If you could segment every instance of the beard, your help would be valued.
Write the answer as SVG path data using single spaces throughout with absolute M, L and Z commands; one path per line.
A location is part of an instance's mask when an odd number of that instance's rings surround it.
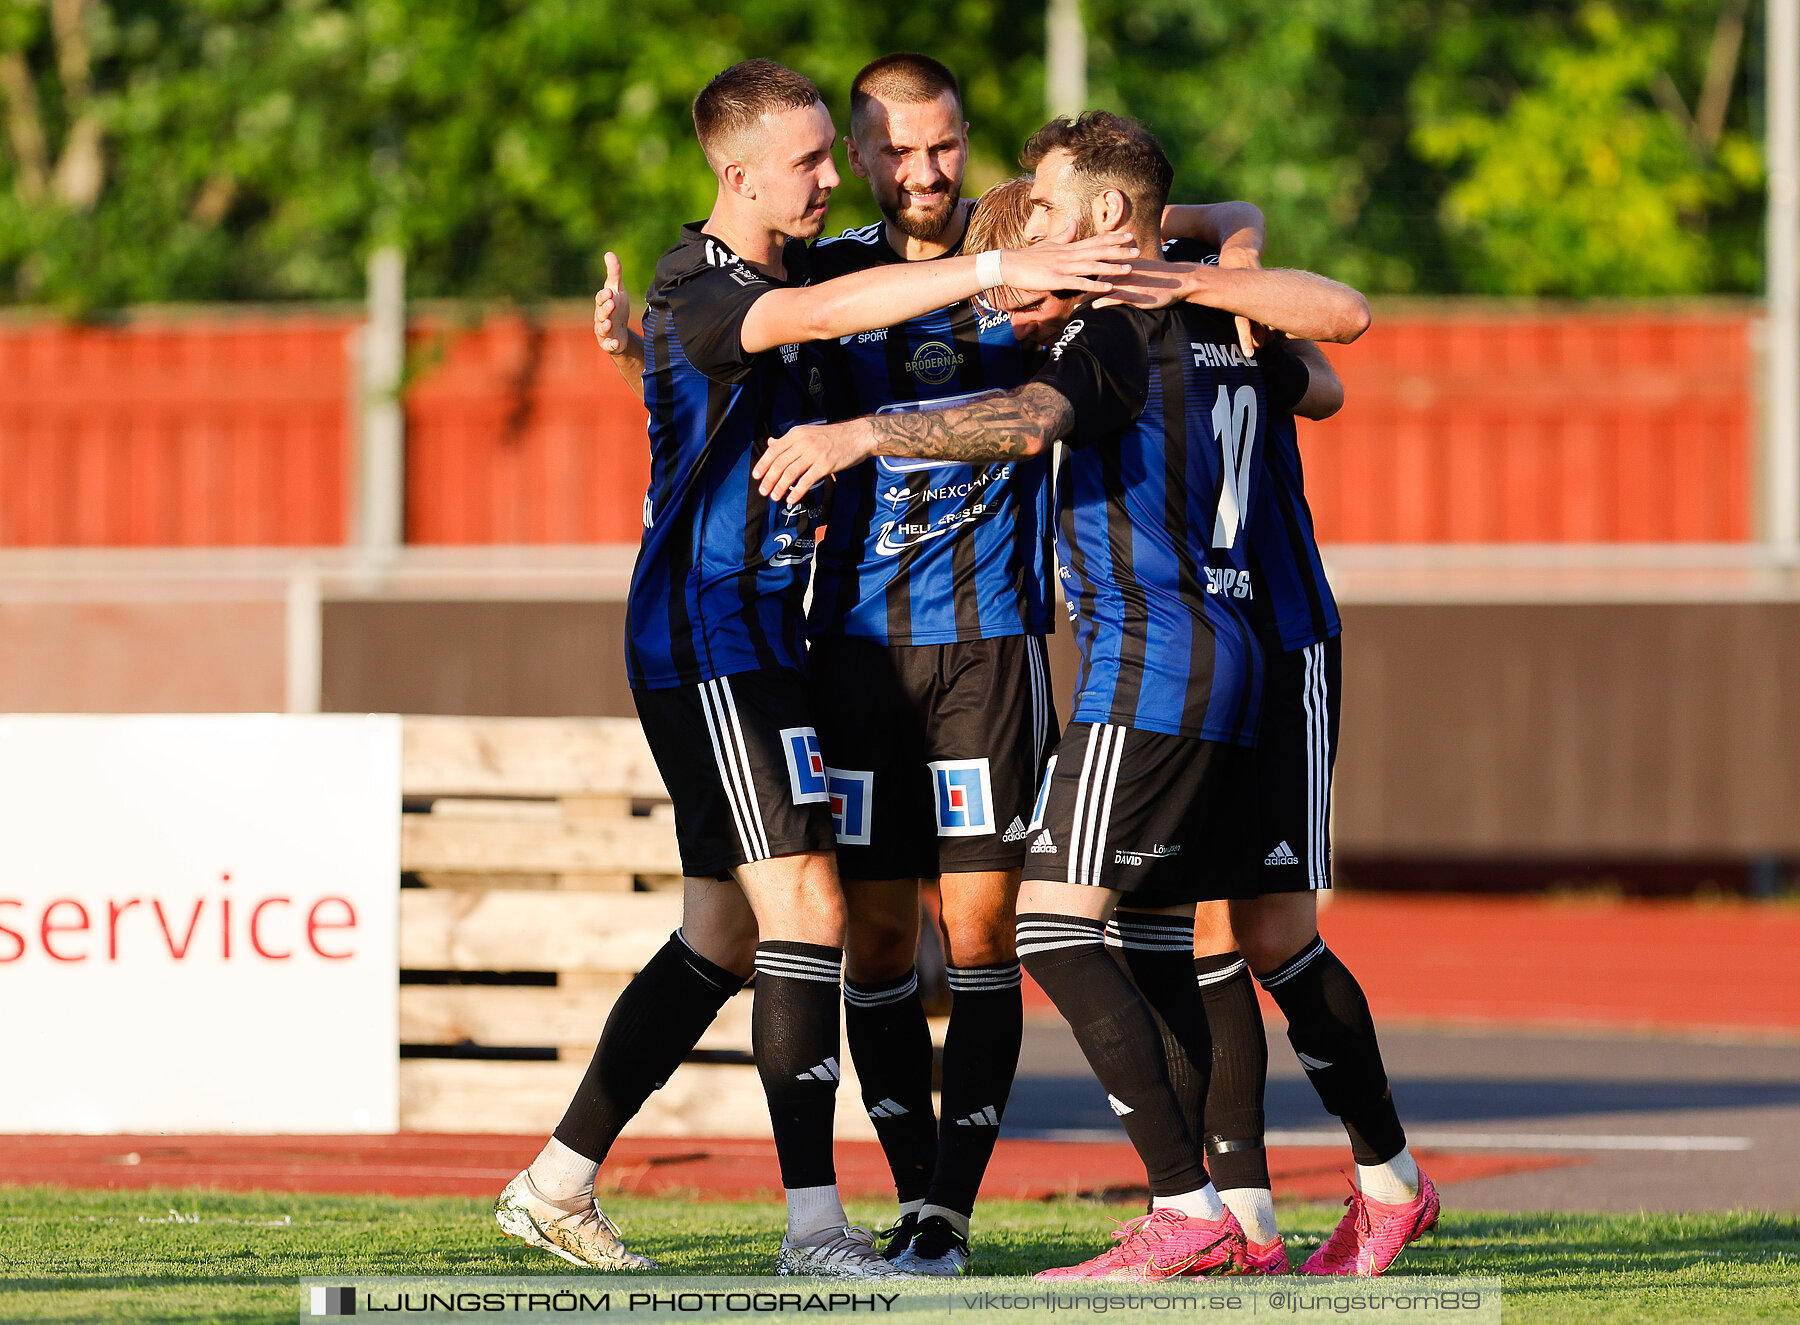
M 951 187 L 940 202 L 930 207 L 911 206 L 903 208 L 900 204 L 906 195 L 899 192 L 892 203 L 882 203 L 881 209 L 885 218 L 910 238 L 927 243 L 936 242 L 950 226 L 960 203 L 960 190 Z
M 1093 238 L 1098 232 L 1097 227 L 1093 217 L 1090 198 L 1080 211 L 1073 239 L 1077 241 Z

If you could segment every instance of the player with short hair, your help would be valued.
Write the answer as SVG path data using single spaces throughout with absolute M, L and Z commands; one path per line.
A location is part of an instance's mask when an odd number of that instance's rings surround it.
M 788 1224 L 776 1272 L 874 1279 L 897 1273 L 843 1214 L 832 1157 L 844 919 L 825 776 L 804 688 L 804 594 L 814 538 L 816 500 L 769 501 L 757 492 L 749 468 L 770 434 L 820 414 L 824 377 L 810 342 L 858 332 L 964 298 L 1001 279 L 1035 288 L 1110 288 L 1094 277 L 1121 270 L 1133 246 L 1117 236 L 1049 252 L 994 254 L 942 263 L 925 273 L 868 272 L 812 286 L 803 241 L 820 233 L 836 175 L 831 118 L 811 81 L 768 60 L 748 60 L 721 73 L 695 98 L 694 124 L 719 186 L 713 210 L 662 257 L 647 305 L 645 385 L 652 457 L 644 536 L 628 598 L 627 669 L 644 729 L 673 802 L 685 879 L 684 924 L 621 995 L 570 1110 L 536 1161 L 501 1193 L 495 1215 L 505 1230 L 568 1260 L 601 1268 L 643 1268 L 593 1202 L 596 1167 L 620 1129 L 671 1071 L 747 975 L 746 941 L 753 941 L 757 987 L 752 1035 L 788 1199 Z
M 1404 1246 L 1435 1224 L 1438 1195 L 1411 1156 L 1392 1100 L 1368 1003 L 1353 975 L 1324 944 L 1317 930 L 1317 891 L 1330 886 L 1329 814 L 1338 725 L 1341 627 L 1306 503 L 1295 418 L 1277 414 L 1268 427 L 1264 475 L 1247 524 L 1254 595 L 1249 616 L 1264 654 L 1265 676 L 1254 768 L 1258 828 L 1258 896 L 1196 909 L 1195 967 L 1214 1044 L 1211 1078 L 1197 1083 L 1178 1047 L 1166 1044 L 1172 1077 L 1193 1130 L 1205 1143 L 1209 1173 L 1246 1234 L 1245 1269 L 1251 1273 L 1286 1274 L 1290 1266 L 1275 1218 L 1263 1132 L 1268 1050 L 1251 968 L 1290 1020 L 1290 1040 L 1327 1109 L 1344 1120 L 1357 1166 L 1357 1186 L 1339 1228 L 1302 1268 L 1312 1274 L 1380 1274 Z M 1012 310 L 1016 332 L 1042 338 L 1060 333 L 1077 300 L 995 289 L 983 298 Z M 996 185 L 982 199 L 994 206 L 982 246 L 1022 244 L 1030 179 Z M 1164 256 L 1178 261 L 1258 266 L 1254 248 L 1221 253 L 1206 245 L 1177 240 L 1164 246 Z M 1288 347 L 1312 367 L 1321 362 L 1316 345 L 1291 340 Z
M 1380 1274 L 1404 1246 L 1433 1225 L 1438 1197 L 1405 1146 L 1366 999 L 1352 974 L 1324 945 L 1317 928 L 1317 890 L 1330 887 L 1329 813 L 1338 724 L 1341 626 L 1306 504 L 1295 418 L 1277 414 L 1268 429 L 1264 471 L 1247 528 L 1254 592 L 1249 617 L 1264 653 L 1265 675 L 1255 765 L 1258 832 L 1258 897 L 1197 908 L 1195 965 L 1214 1045 L 1211 1079 L 1196 1083 L 1178 1046 L 1166 1045 L 1172 1078 L 1196 1135 L 1203 1138 L 1214 1183 L 1246 1233 L 1245 1269 L 1254 1273 L 1285 1274 L 1290 1267 L 1275 1218 L 1263 1133 L 1268 1047 L 1250 968 L 1271 977 L 1266 987 L 1290 1021 L 1290 1039 L 1326 1107 L 1345 1122 L 1358 1168 L 1358 1187 L 1336 1232 L 1305 1264 L 1306 1273 Z M 996 186 L 983 195 L 978 247 L 1023 244 L 1031 181 L 1023 177 Z M 1076 299 L 999 289 L 982 297 L 1010 310 L 1020 335 L 1055 336 L 1073 312 Z M 1247 246 L 1223 253 L 1189 239 L 1164 244 L 1164 256 L 1179 262 L 1258 266 L 1257 251 Z M 1288 347 L 1312 367 L 1323 363 L 1316 346 L 1291 340 Z
M 1021 975 L 1014 948 L 1015 899 L 1038 775 L 1057 733 L 1044 636 L 1053 626 L 1053 531 L 1047 455 L 992 465 L 877 459 L 838 476 L 819 549 L 809 620 L 812 696 L 838 813 L 838 856 L 848 907 L 845 1029 L 867 1109 L 892 1167 L 900 1212 L 886 1251 L 898 1264 L 938 1276 L 967 1272 L 971 1213 L 1004 1116 L 1022 1037 Z M 960 194 L 969 147 L 959 84 L 948 67 L 926 55 L 897 51 L 869 63 L 852 79 L 849 166 L 867 181 L 885 220 L 813 245 L 817 275 L 925 263 L 989 249 Z M 1038 368 L 1039 354 L 984 296 L 832 345 L 830 418 L 932 407 L 1021 384 Z M 932 1047 L 915 969 L 922 881 L 939 882 L 939 916 L 952 1003 L 943 1056 L 941 1118 L 933 1117 Z M 1261 214 L 1244 203 L 1187 209 L 1186 222 L 1222 241 L 1260 241 Z
M 837 800 L 838 860 L 848 906 L 845 1032 L 863 1096 L 895 1181 L 900 1216 L 887 1232 L 886 1254 L 898 1265 L 935 1276 L 966 1273 L 973 1206 L 1006 1109 L 1022 1036 L 1021 976 L 1011 933 L 1024 823 L 1056 724 L 1043 634 L 1051 627 L 1050 501 L 1044 457 L 992 465 L 878 460 L 843 473 L 831 491 L 809 610 L 812 701 Z M 932 57 L 901 51 L 870 62 L 852 80 L 849 168 L 867 181 L 884 220 L 814 244 L 811 257 L 820 275 L 875 269 L 921 270 L 968 250 L 969 205 L 960 198 L 968 145 L 959 85 L 950 70 Z M 831 345 L 831 419 L 910 408 L 1023 384 L 1037 365 L 1004 316 L 971 300 Z M 941 1122 L 932 1104 L 933 1046 L 915 970 L 922 881 L 935 879 L 952 1010 L 943 1052 Z
M 848 914 L 845 1028 L 868 1111 L 893 1171 L 901 1215 L 888 1234 L 887 1255 L 908 1268 L 940 1276 L 967 1271 L 969 1219 L 1004 1113 L 1019 1050 L 1023 1012 L 1014 944 L 1014 904 L 1024 852 L 1024 823 L 1055 728 L 1043 635 L 1051 626 L 1052 533 L 1047 458 L 991 465 L 912 463 L 860 466 L 838 480 L 817 561 L 811 612 L 811 695 L 832 794 Z M 1009 227 L 1005 244 L 960 193 L 968 143 L 957 81 L 942 63 L 904 51 L 873 60 L 851 83 L 850 167 L 867 180 L 886 221 L 816 242 L 810 254 L 815 279 L 1025 244 L 1023 224 Z M 828 345 L 828 417 L 908 408 L 1022 384 L 1042 357 L 984 297 Z M 943 1119 L 933 1116 L 931 1039 L 913 965 L 920 922 L 919 883 L 940 879 L 940 921 L 953 999 L 943 1067 Z M 1170 208 L 1178 223 L 1232 249 L 1261 244 L 1261 213 L 1245 203 Z M 629 378 L 634 338 L 610 336 L 624 309 L 623 294 L 602 292 L 596 329 Z
M 1138 294 L 1139 307 L 1085 308 L 1067 326 L 1048 367 L 1023 388 L 946 409 L 875 416 L 840 425 L 800 427 L 775 440 L 755 468 L 764 492 L 791 499 L 827 475 L 876 454 L 977 461 L 1035 456 L 1060 437 L 1070 445 L 1059 479 L 1059 550 L 1082 660 L 1075 714 L 1055 752 L 1032 816 L 1017 927 L 1020 958 L 1066 1018 L 1148 1170 L 1154 1206 L 1106 1254 L 1045 1277 L 1162 1278 L 1234 1268 L 1244 1236 L 1206 1177 L 1204 1158 L 1171 1085 L 1157 1017 L 1168 1025 L 1200 1080 L 1210 1071 L 1211 1044 L 1192 964 L 1194 903 L 1249 892 L 1251 838 L 1244 823 L 1247 751 L 1259 699 L 1260 654 L 1240 607 L 1252 589 L 1242 522 L 1256 491 L 1266 418 L 1274 411 L 1329 412 L 1342 395 L 1328 368 L 1318 375 L 1278 346 L 1246 359 L 1228 313 L 1189 304 L 1151 310 L 1167 297 Z M 1144 244 L 1155 243 L 1172 173 L 1156 140 L 1133 121 L 1099 111 L 1040 129 L 1022 159 L 1034 170 L 1032 238 L 1126 227 Z M 1265 289 L 1270 309 L 1302 290 L 1343 320 L 1366 319 L 1366 306 L 1352 290 L 1304 273 L 1235 272 L 1218 285 Z M 1105 951 L 1107 917 L 1113 916 L 1130 979 Z

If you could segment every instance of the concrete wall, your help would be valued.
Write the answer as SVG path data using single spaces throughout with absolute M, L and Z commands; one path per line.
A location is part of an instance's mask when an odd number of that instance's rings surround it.
M 1561 859 L 1597 856 L 1665 860 L 1800 854 L 1800 601 L 1632 603 L 1353 603 L 1346 606 L 1345 693 L 1335 834 L 1344 857 Z M 623 604 L 601 600 L 402 600 L 329 598 L 322 609 L 321 706 L 327 710 L 496 715 L 632 715 L 622 664 Z M 285 626 L 281 601 L 202 600 L 169 602 L 0 602 L 0 711 L 245 711 L 283 707 Z M 1068 631 L 1053 637 L 1052 657 L 1065 717 L 1074 663 Z
M 199 600 L 195 601 L 0 601 L 0 712 L 215 712 L 280 710 L 284 707 L 285 645 L 284 607 L 280 601 Z

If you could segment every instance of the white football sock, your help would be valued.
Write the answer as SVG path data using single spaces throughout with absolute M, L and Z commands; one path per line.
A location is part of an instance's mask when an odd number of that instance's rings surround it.
M 1178 1209 L 1190 1217 L 1208 1220 L 1216 1220 L 1222 1216 L 1225 1208 L 1213 1184 L 1209 1182 L 1199 1190 L 1168 1197 L 1153 1197 L 1153 1209 L 1173 1208 Z
M 923 1199 L 899 1202 L 899 1212 L 902 1217 L 909 1214 L 917 1216 L 925 1204 Z
M 1358 1188 L 1366 1197 L 1385 1204 L 1404 1204 L 1416 1198 L 1420 1188 L 1418 1167 L 1408 1148 L 1403 1150 L 1384 1164 L 1372 1166 L 1357 1165 Z
M 579 1202 L 584 1198 L 591 1200 L 599 1164 L 586 1158 L 552 1137 L 529 1167 L 530 1181 L 540 1194 L 557 1203 Z
M 924 1204 L 919 1213 L 921 1223 L 925 1218 L 936 1216 L 944 1218 L 960 1236 L 966 1240 L 969 1234 L 970 1217 L 959 1212 L 938 1205 Z
M 845 1228 L 848 1222 L 837 1187 L 832 1185 L 798 1189 L 786 1189 L 787 1211 L 787 1235 L 790 1241 L 800 1241 L 829 1230 Z
M 1272 1192 L 1265 1188 L 1227 1189 L 1220 1193 L 1221 1201 L 1237 1218 L 1249 1242 L 1266 1245 L 1278 1236 Z

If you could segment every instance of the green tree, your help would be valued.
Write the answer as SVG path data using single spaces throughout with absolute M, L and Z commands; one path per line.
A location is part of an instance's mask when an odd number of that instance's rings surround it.
M 1043 0 L 918 0 L 905 6 L 818 0 L 0 0 L 0 298 L 83 309 L 143 301 L 359 297 L 364 256 L 376 242 L 404 244 L 413 294 L 528 300 L 587 292 L 600 280 L 603 249 L 618 248 L 638 289 L 680 222 L 705 214 L 714 190 L 688 121 L 690 98 L 713 72 L 746 55 L 771 55 L 813 75 L 845 128 L 847 83 L 861 63 L 889 49 L 927 49 L 959 71 L 973 128 L 973 187 L 1009 173 L 1043 106 Z M 1623 293 L 1755 288 L 1759 267 L 1760 176 L 1745 79 L 1748 0 L 1365 0 L 1087 0 L 1094 102 L 1142 117 L 1171 148 L 1179 198 L 1250 197 L 1269 211 L 1276 259 L 1325 271 L 1375 291 Z M 833 226 L 874 219 L 865 189 L 850 179 L 834 201 Z
M 1439 213 L 1465 289 L 1512 294 L 1663 294 L 1755 288 L 1760 278 L 1759 237 L 1763 169 L 1759 145 L 1750 132 L 1748 98 L 1734 92 L 1740 83 L 1748 0 L 1644 0 L 1639 3 L 1586 3 L 1572 12 L 1545 9 L 1502 20 L 1472 5 L 1448 16 L 1437 28 L 1432 55 L 1412 83 L 1413 143 L 1421 157 L 1451 172 Z

